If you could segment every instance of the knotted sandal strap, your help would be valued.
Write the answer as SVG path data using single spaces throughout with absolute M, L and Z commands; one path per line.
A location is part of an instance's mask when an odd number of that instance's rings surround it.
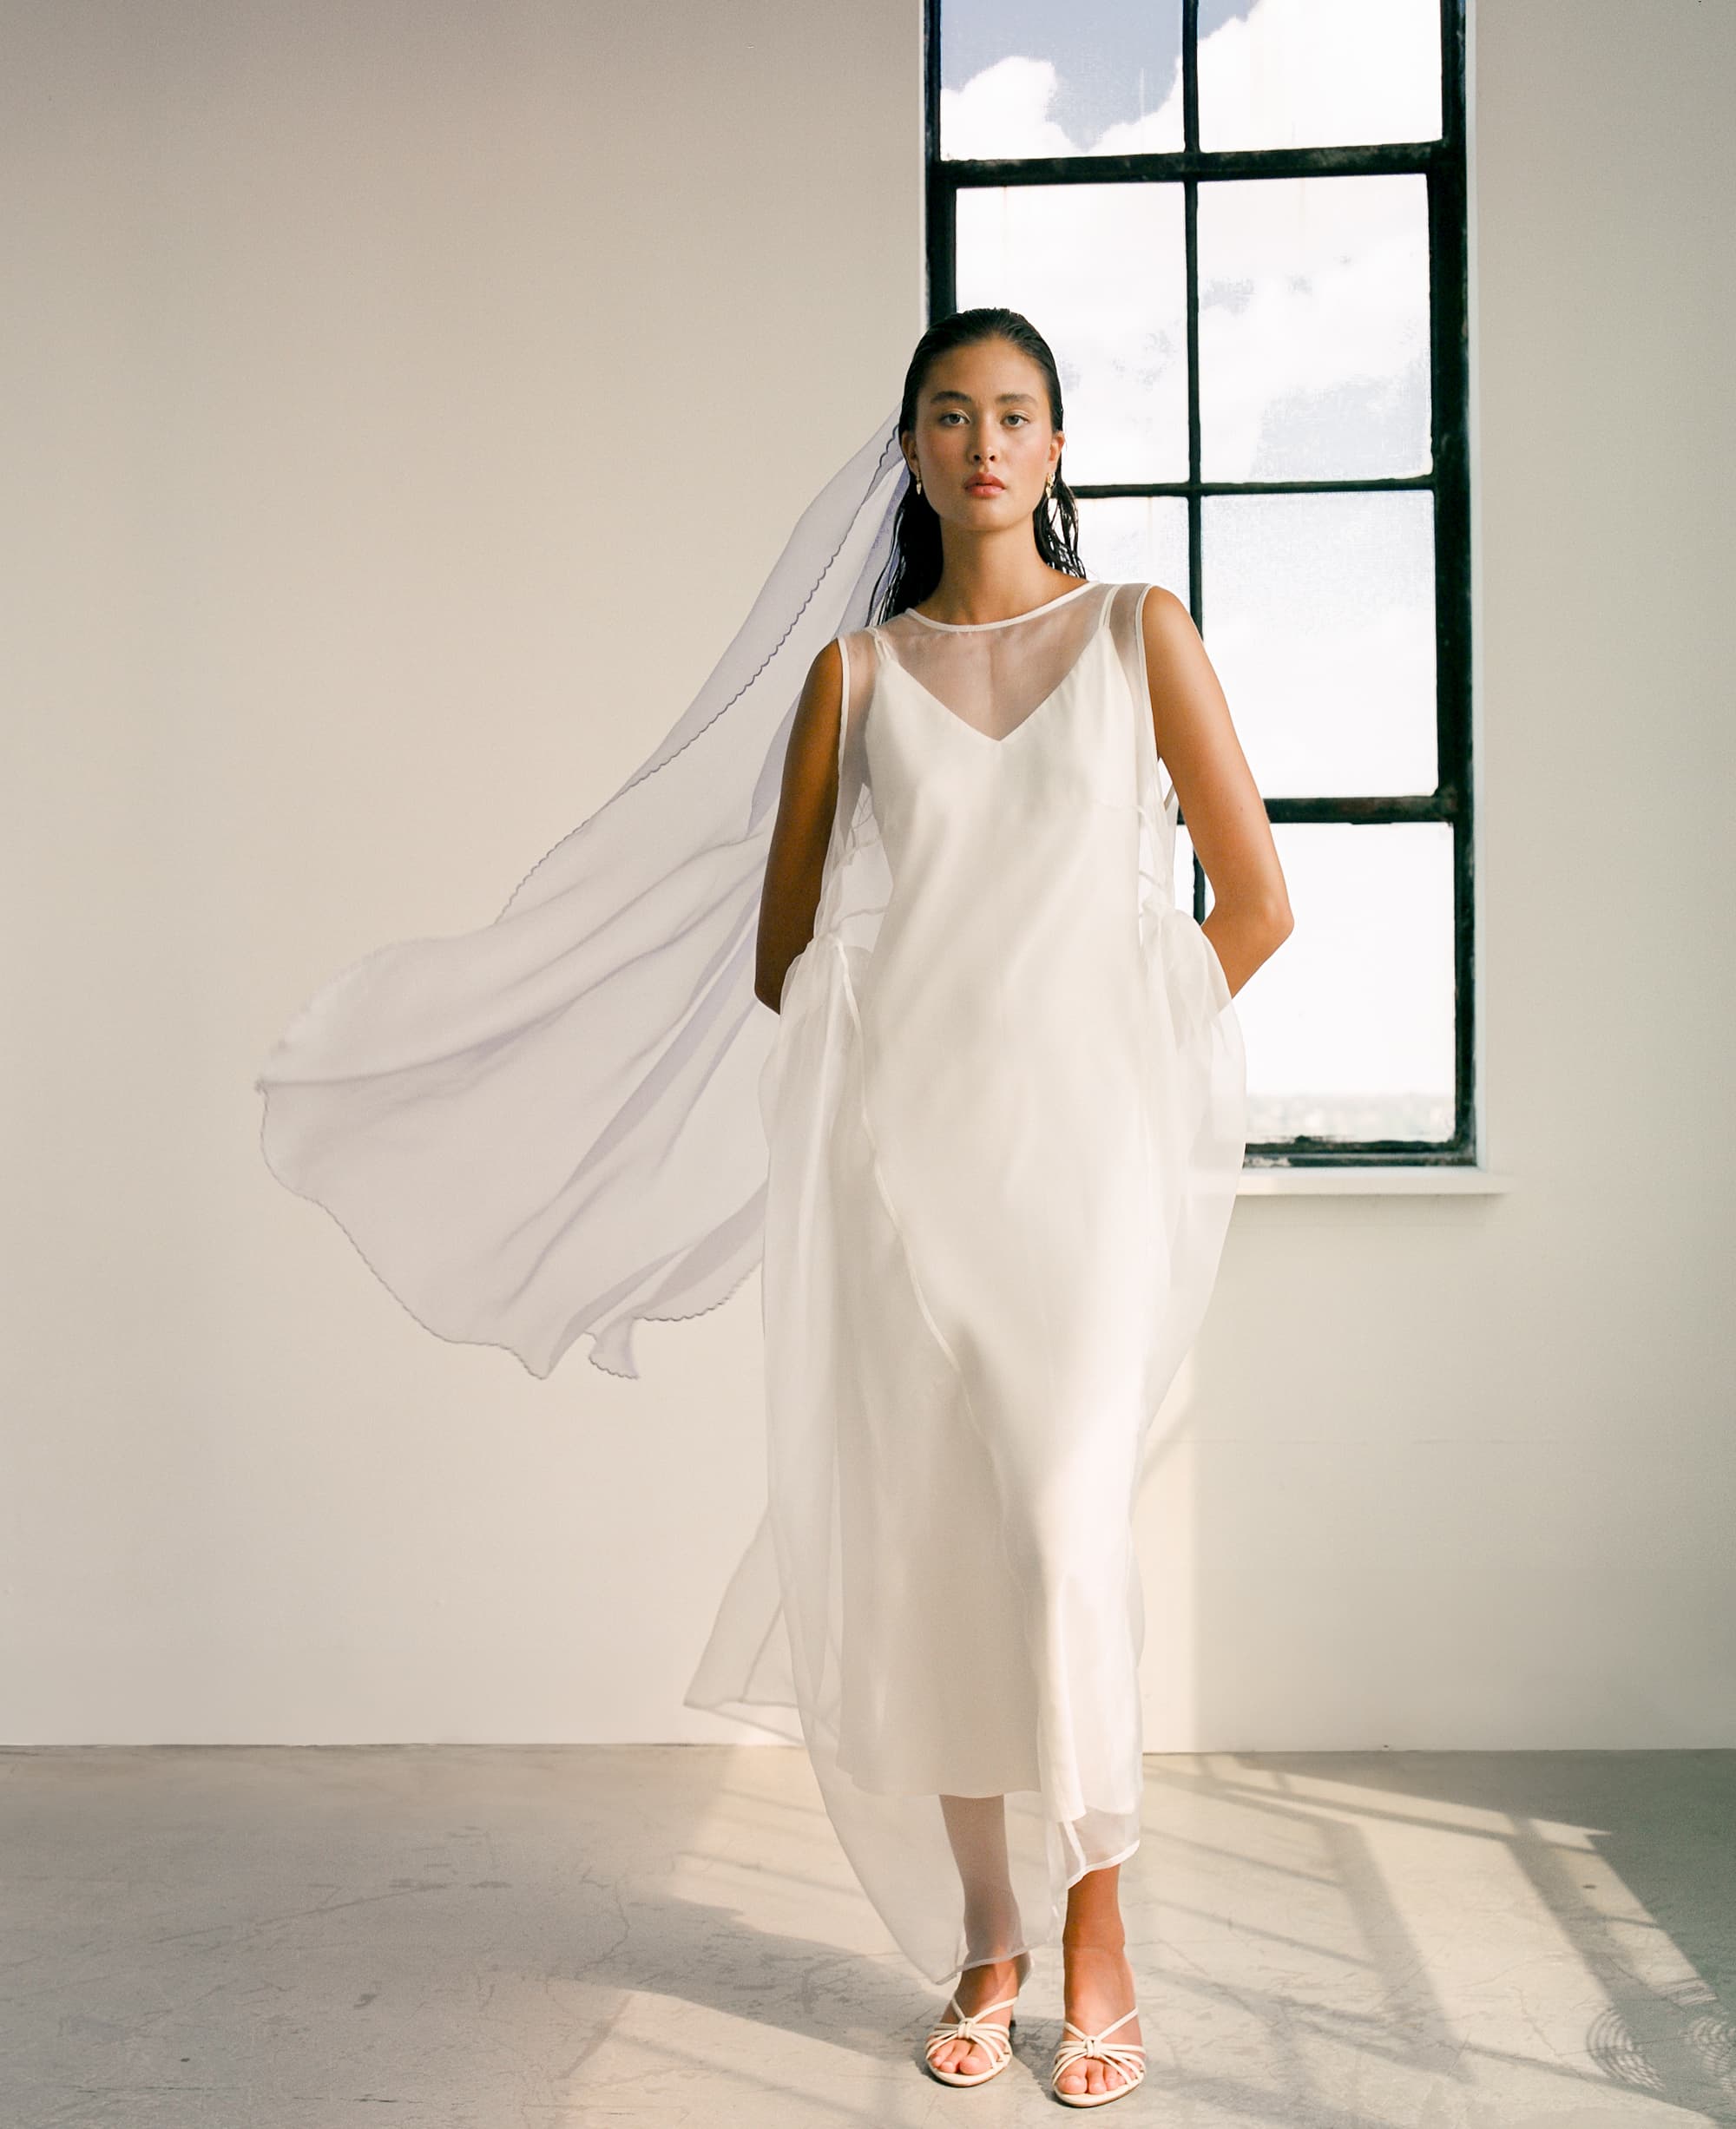
M 938 2047 L 954 2040 L 979 2045 L 990 2057 L 990 2068 L 979 2073 L 935 2071 L 937 2074 L 949 2080 L 978 2081 L 1003 2068 L 1013 2053 L 1009 2027 L 990 2020 L 987 2014 L 1016 2003 L 1016 1994 L 980 2007 L 976 2013 L 937 2022 L 930 2029 L 924 2049 L 930 2068 L 934 2070 L 933 2056 Z M 956 2009 L 956 1999 L 950 1999 L 948 2007 Z
M 1051 2087 L 1060 2099 L 1073 2105 L 1097 2105 L 1118 2097 L 1139 2083 L 1146 2073 L 1146 2048 L 1141 2044 L 1108 2042 L 1107 2036 L 1137 2014 L 1137 2005 L 1093 2036 L 1064 2018 L 1062 2027 L 1078 2038 L 1064 2038 L 1057 2044 L 1051 2077 Z M 1060 2090 L 1058 2080 L 1066 2070 L 1092 2057 L 1114 2065 L 1121 2073 L 1121 2082 L 1101 2092 Z

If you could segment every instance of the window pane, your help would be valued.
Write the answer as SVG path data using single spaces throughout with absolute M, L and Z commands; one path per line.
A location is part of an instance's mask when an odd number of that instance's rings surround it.
M 1302 1134 L 1352 1140 L 1388 1137 L 1444 1142 L 1454 1132 L 1455 1091 L 1452 831 L 1445 822 L 1393 824 L 1279 824 L 1272 829 L 1296 924 L 1292 935 L 1235 996 L 1246 1047 L 1249 1139 L 1266 1142 Z M 1178 831 L 1178 905 L 1191 908 L 1191 849 Z
M 1188 603 L 1189 562 L 1187 503 L 1182 497 L 1086 497 L 1078 503 L 1079 547 L 1086 575 L 1103 582 L 1157 582 L 1174 591 L 1184 604 Z
M 1336 478 L 1413 476 L 1430 470 L 1429 297 L 1426 184 L 1421 174 L 1202 182 L 1199 207 L 1202 470 L 1208 480 Z
M 1178 151 L 1183 145 L 1180 85 L 1180 0 L 1133 5 L 1127 0 L 1077 0 L 1064 9 L 1037 0 L 947 0 L 942 10 L 940 130 L 942 157 L 1062 156 L 1082 154 Z
M 1207 2 L 1200 10 L 1200 106 L 1201 146 L 1207 149 L 1351 145 L 1438 139 L 1441 130 L 1441 0 L 1257 0 L 1254 5 Z
M 1202 503 L 1202 582 L 1206 640 L 1256 782 L 1264 796 L 1423 795 L 1437 787 L 1433 493 L 1414 491 L 1206 497 Z
M 1062 386 L 1066 436 L 1062 468 L 1070 483 L 1186 479 L 1187 462 L 1183 212 L 1180 188 L 1168 184 L 1079 185 L 963 189 L 957 198 L 957 286 L 958 308 L 1003 305 L 1027 314 L 1053 348 Z

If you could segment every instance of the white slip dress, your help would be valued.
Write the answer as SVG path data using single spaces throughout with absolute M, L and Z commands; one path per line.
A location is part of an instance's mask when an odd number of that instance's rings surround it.
M 1131 1526 L 1158 1409 L 1201 1322 L 1216 1277 L 1246 1145 L 1243 1040 L 1221 963 L 1174 884 L 1176 798 L 1154 739 L 1140 623 L 1145 585 L 1088 582 L 1008 621 L 950 625 L 911 611 L 844 634 L 838 796 L 812 938 L 789 969 L 759 1094 L 768 1151 L 763 1265 L 768 1500 L 765 1516 L 726 1593 L 685 1702 L 775 1727 L 770 1711 L 790 1710 L 850 1864 L 900 1948 L 930 1981 L 1059 1939 L 1069 1885 L 1088 1871 L 1127 1859 L 1141 1837 L 1142 1599 Z

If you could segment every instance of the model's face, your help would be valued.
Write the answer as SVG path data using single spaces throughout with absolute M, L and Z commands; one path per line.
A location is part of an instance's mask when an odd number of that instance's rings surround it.
M 924 495 L 941 518 L 972 529 L 987 529 L 1031 518 L 1061 454 L 1065 433 L 1051 428 L 1043 372 L 1030 358 L 1003 339 L 996 338 L 952 351 L 933 365 L 918 394 L 915 428 L 900 437 L 907 462 L 921 476 Z

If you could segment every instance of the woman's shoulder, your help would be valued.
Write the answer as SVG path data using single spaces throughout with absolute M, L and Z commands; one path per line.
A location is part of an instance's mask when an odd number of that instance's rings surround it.
M 1154 581 L 1143 587 L 1139 603 L 1141 627 L 1148 649 L 1154 649 L 1180 634 L 1196 634 L 1189 605 L 1170 588 Z

